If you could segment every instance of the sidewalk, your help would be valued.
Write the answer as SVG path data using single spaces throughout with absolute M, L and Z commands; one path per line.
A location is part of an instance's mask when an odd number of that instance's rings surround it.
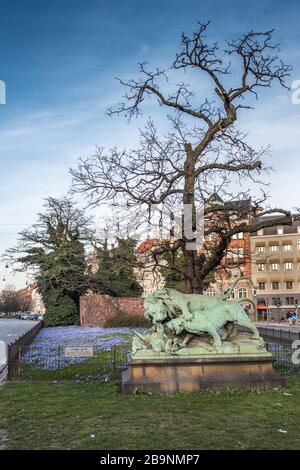
M 21 336 L 28 332 L 36 326 L 40 322 L 36 321 L 31 321 L 11 319 L 4 319 L 0 318 L 0 341 L 4 341 L 8 345 L 13 343 Z
M 257 326 L 261 326 L 279 329 L 288 329 L 292 331 L 298 332 L 299 331 L 300 333 L 300 324 L 298 320 L 298 323 L 294 326 L 290 326 L 288 322 L 278 322 L 280 323 L 275 322 L 260 321 L 256 323 Z

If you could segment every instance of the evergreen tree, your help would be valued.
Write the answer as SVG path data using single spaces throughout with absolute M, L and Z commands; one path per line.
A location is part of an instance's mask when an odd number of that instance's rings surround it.
M 48 198 L 45 203 L 45 212 L 38 214 L 38 221 L 31 227 L 21 232 L 17 246 L 8 250 L 7 256 L 19 265 L 19 270 L 29 270 L 34 274 L 39 290 L 43 297 L 46 308 L 45 323 L 49 325 L 79 324 L 79 298 L 90 286 L 85 257 L 85 243 L 92 238 L 92 232 L 90 228 L 90 222 L 71 200 L 64 198 L 60 199 Z
M 44 325 L 47 327 L 54 326 L 58 326 L 79 325 L 80 323 L 78 312 L 78 308 L 75 302 L 71 296 L 68 294 L 53 290 L 44 295 L 44 301 L 46 309 L 46 313 L 44 317 Z
M 126 239 L 118 238 L 116 247 L 109 249 L 106 240 L 103 246 L 98 251 L 98 269 L 95 277 L 99 280 L 98 290 L 103 291 L 103 286 L 110 291 L 111 295 L 119 297 L 139 297 L 143 290 L 136 280 L 135 269 L 139 264 L 135 253 L 136 241 L 130 238 Z

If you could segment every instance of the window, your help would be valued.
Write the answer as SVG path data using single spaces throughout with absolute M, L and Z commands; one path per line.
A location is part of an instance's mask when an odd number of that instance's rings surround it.
M 293 263 L 291 262 L 285 262 L 284 265 L 284 270 L 293 270 Z
M 261 245 L 262 246 L 257 246 L 256 249 L 258 253 L 264 253 L 265 251 L 265 246 Z
M 293 283 L 294 285 L 293 281 L 286 281 L 286 289 L 293 289 Z
M 272 298 L 272 305 L 276 306 L 280 306 L 281 304 L 280 297 L 275 297 L 277 298 Z
M 265 263 L 261 263 L 257 264 L 257 271 L 260 272 L 265 271 Z
M 205 294 L 209 296 L 216 296 L 216 292 L 214 288 L 210 287 L 206 290 Z
M 290 244 L 284 244 L 283 247 L 283 251 L 288 252 L 292 251 L 292 245 Z
M 271 245 L 270 250 L 272 252 L 277 252 L 278 250 L 278 246 L 276 245 Z
M 232 239 L 243 239 L 243 232 L 240 232 L 235 234 L 232 236 Z
M 259 290 L 265 290 L 266 284 L 265 282 L 259 282 L 258 285 Z
M 239 298 L 243 298 L 248 297 L 248 292 L 246 288 L 244 287 L 240 287 L 238 290 L 238 296 Z
M 242 248 L 232 248 L 228 253 L 228 258 L 236 261 L 242 258 L 243 258 L 244 254 L 244 249 Z
M 294 305 L 294 297 L 286 297 L 286 305 Z
M 277 233 L 278 235 L 282 235 L 284 232 L 283 227 L 278 227 L 277 229 Z
M 300 251 L 300 240 L 297 240 L 297 250 Z M 299 228 L 299 227 L 298 226 L 298 228 Z
M 273 281 L 272 284 L 272 290 L 278 290 L 279 288 L 279 282 L 277 281 Z
M 271 263 L 271 270 L 274 271 L 278 271 L 278 269 L 279 267 L 277 262 L 273 263 Z

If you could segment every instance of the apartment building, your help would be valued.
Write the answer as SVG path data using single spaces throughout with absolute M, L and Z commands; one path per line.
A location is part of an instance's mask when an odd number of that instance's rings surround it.
M 226 290 L 229 289 L 238 278 L 243 277 L 251 278 L 250 244 L 250 238 L 249 233 L 240 232 L 233 236 L 228 249 L 215 275 L 215 282 L 210 285 L 205 294 L 213 296 L 218 295 L 223 295 Z M 253 290 L 251 284 L 245 280 L 238 283 L 234 289 L 231 298 L 253 298 Z M 232 209 L 235 205 L 237 209 L 246 209 L 246 214 L 251 204 L 251 199 L 244 199 L 246 200 L 231 201 L 230 205 Z M 208 202 L 210 204 L 216 204 L 223 205 L 225 209 L 227 204 L 215 193 Z M 247 215 L 243 222 L 249 223 L 250 221 Z M 206 247 L 208 244 L 206 240 Z
M 45 308 L 42 297 L 38 290 L 37 285 L 36 283 L 30 283 L 32 284 L 28 284 L 25 288 L 18 290 L 18 292 L 23 298 L 25 303 L 29 302 L 28 303 L 28 305 L 30 305 L 29 309 L 33 312 L 38 313 L 45 314 Z
M 295 219 L 291 226 L 276 226 L 262 229 L 250 236 L 251 266 L 252 278 L 257 288 L 257 307 L 259 318 L 264 319 L 269 318 L 279 322 L 282 319 L 286 319 L 288 311 L 296 311 L 300 302 L 300 221 Z

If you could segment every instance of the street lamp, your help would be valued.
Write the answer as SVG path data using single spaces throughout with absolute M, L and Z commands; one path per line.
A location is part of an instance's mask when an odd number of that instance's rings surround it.
M 253 292 L 253 299 L 255 307 L 255 322 L 259 321 L 258 320 L 257 309 L 257 288 L 259 287 L 255 286 L 254 285 Z
M 3 275 L 2 280 L 2 282 L 6 282 L 6 278 L 4 273 Z M 5 269 L 9 269 L 9 265 L 7 263 L 5 266 Z
M 277 306 L 278 321 L 279 323 L 280 321 L 280 309 L 281 303 L 280 299 L 278 299 Z
M 265 301 L 266 301 L 266 305 L 267 309 L 266 308 L 267 314 L 267 322 L 271 321 L 270 320 L 270 317 L 269 304 L 268 298 L 266 298 Z
M 296 320 L 296 324 L 298 320 L 297 310 L 298 308 L 298 299 L 295 299 L 295 308 Z

